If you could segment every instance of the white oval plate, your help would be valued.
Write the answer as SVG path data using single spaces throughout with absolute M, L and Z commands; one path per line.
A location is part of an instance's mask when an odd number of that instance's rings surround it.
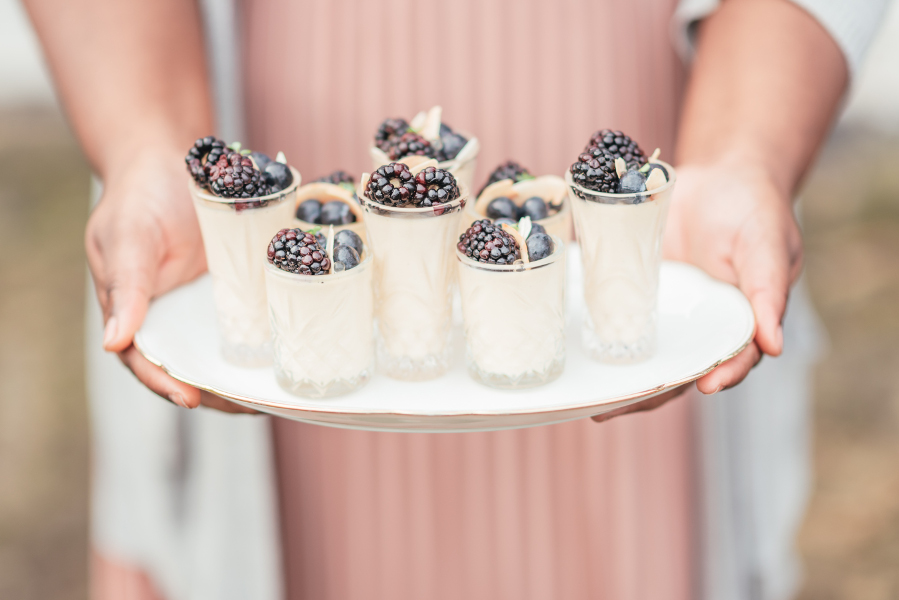
M 273 415 L 321 425 L 383 431 L 450 432 L 509 429 L 556 423 L 600 414 L 631 404 L 697 379 L 744 349 L 754 336 L 754 317 L 749 302 L 735 287 L 713 279 L 694 266 L 669 261 L 662 265 L 659 301 L 659 341 L 656 356 L 644 362 L 626 366 L 599 364 L 584 354 L 580 339 L 583 305 L 578 248 L 569 249 L 567 340 L 566 370 L 558 380 L 541 387 L 517 391 L 494 390 L 469 379 L 464 366 L 464 342 L 459 322 L 454 332 L 455 360 L 453 368 L 444 377 L 426 382 L 401 382 L 376 374 L 362 390 L 337 398 L 314 400 L 295 397 L 279 388 L 271 367 L 250 369 L 235 367 L 222 359 L 216 327 L 210 277 L 206 276 L 154 300 L 134 344 L 145 357 L 177 379 L 243 405 Z

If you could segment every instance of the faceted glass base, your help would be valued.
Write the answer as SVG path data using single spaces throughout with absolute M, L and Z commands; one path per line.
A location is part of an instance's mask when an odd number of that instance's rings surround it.
M 444 346 L 443 351 L 438 354 L 429 354 L 422 357 L 396 356 L 390 354 L 382 338 L 378 334 L 377 341 L 377 357 L 379 370 L 386 375 L 394 379 L 406 381 L 423 381 L 437 378 L 445 374 L 451 366 L 451 343 L 447 342 Z
M 471 378 L 484 385 L 496 388 L 514 390 L 523 389 L 540 386 L 555 380 L 560 376 L 564 369 L 565 358 L 564 352 L 544 369 L 539 371 L 530 370 L 516 375 L 491 373 L 481 370 L 476 363 L 470 356 L 466 356 L 467 369 Z
M 363 370 L 357 376 L 346 379 L 337 379 L 324 382 L 307 379 L 297 380 L 276 367 L 275 371 L 277 383 L 286 391 L 294 395 L 309 398 L 325 398 L 343 395 L 361 388 L 369 381 L 372 369 Z
M 628 335 L 627 337 L 620 335 L 604 339 L 598 335 L 589 317 L 585 321 L 582 331 L 582 342 L 585 350 L 592 359 L 609 364 L 626 364 L 638 362 L 651 358 L 656 349 L 657 330 L 656 325 L 656 316 L 654 312 L 650 319 L 643 319 L 642 328 L 638 335 Z
M 226 361 L 236 366 L 248 368 L 262 367 L 272 365 L 272 347 L 270 342 L 260 346 L 252 346 L 244 344 L 237 345 L 228 343 L 223 341 L 222 346 L 222 353 Z

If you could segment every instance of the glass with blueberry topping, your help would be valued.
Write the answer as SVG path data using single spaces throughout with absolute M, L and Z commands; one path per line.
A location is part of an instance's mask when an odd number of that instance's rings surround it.
M 620 131 L 601 130 L 595 133 L 566 176 L 583 267 L 586 316 L 583 331 L 583 346 L 594 359 L 612 363 L 626 363 L 644 360 L 652 356 L 656 348 L 659 275 L 662 257 L 662 239 L 676 174 L 671 166 L 659 160 L 657 151 L 647 158 L 636 143 Z
M 350 230 L 335 231 L 331 226 L 323 242 L 315 230 L 283 229 L 273 237 L 267 251 L 268 263 L 265 267 L 265 282 L 273 341 L 274 370 L 279 385 L 288 392 L 302 397 L 321 398 L 346 394 L 363 386 L 372 376 L 374 364 L 372 275 L 372 258 L 359 235 Z
M 507 389 L 519 389 L 543 385 L 557 378 L 563 372 L 565 361 L 565 263 L 564 242 L 557 236 L 549 236 L 542 227 L 525 218 L 516 225 L 498 224 L 487 219 L 475 221 L 460 237 L 456 249 L 459 285 L 466 343 L 466 360 L 468 372 L 473 379 L 488 386 Z
M 292 225 L 305 230 L 318 226 L 326 228 L 332 224 L 336 230 L 350 230 L 365 239 L 364 213 L 356 195 L 354 182 L 348 181 L 351 177 L 342 171 L 338 171 L 328 176 L 302 186 L 297 190 L 295 218 Z
M 263 265 L 258 252 L 268 244 L 272 232 L 290 223 L 296 192 L 301 180 L 299 172 L 287 165 L 282 153 L 274 160 L 261 153 L 242 150 L 239 144 L 228 145 L 213 137 L 198 139 L 185 158 L 191 178 L 190 190 L 202 235 L 208 267 L 213 281 L 214 300 L 223 354 L 228 361 L 240 366 L 259 366 L 271 363 L 271 336 L 266 305 Z

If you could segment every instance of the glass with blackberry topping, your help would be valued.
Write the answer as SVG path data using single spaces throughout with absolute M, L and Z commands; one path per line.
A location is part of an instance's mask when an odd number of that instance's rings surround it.
M 373 169 L 395 161 L 402 162 L 412 168 L 424 160 L 431 159 L 438 161 L 438 167 L 452 173 L 456 180 L 468 190 L 472 189 L 474 176 L 480 145 L 476 137 L 455 131 L 442 122 L 442 107 L 434 106 L 428 111 L 419 113 L 409 122 L 402 118 L 388 118 L 381 123 L 375 135 L 373 144 L 370 148 Z
M 583 266 L 586 313 L 583 335 L 584 348 L 596 360 L 613 363 L 637 362 L 653 356 L 657 341 L 657 305 L 663 234 L 676 174 L 672 167 L 658 159 L 658 149 L 648 159 L 635 141 L 619 131 L 602 130 L 595 133 L 566 175 Z
M 355 183 L 345 171 L 335 171 L 329 175 L 322 177 L 311 183 L 302 186 L 297 189 L 295 218 L 292 222 L 293 227 L 308 230 L 317 226 L 326 228 L 333 225 L 337 231 L 347 229 L 352 231 L 364 239 L 365 233 L 363 220 L 364 214 L 355 191 Z
M 449 370 L 451 353 L 452 293 L 455 271 L 453 247 L 458 231 L 458 223 L 467 198 L 467 188 L 457 183 L 452 174 L 438 167 L 436 161 L 430 160 L 413 169 L 402 163 L 391 163 L 381 166 L 373 174 L 363 174 L 359 195 L 364 210 L 368 241 L 374 257 L 375 308 L 378 334 L 376 339 L 379 367 L 390 377 L 406 380 L 423 380 L 437 377 Z
M 541 225 L 550 235 L 559 236 L 566 244 L 573 238 L 573 229 L 570 206 L 567 196 L 567 186 L 561 177 L 550 175 L 536 177 L 515 161 L 507 161 L 494 169 L 475 201 L 468 204 L 463 225 L 474 220 L 487 218 L 502 224 L 513 224 L 527 215 L 533 223 Z
M 271 337 L 267 311 L 263 273 L 264 265 L 259 255 L 260 250 L 270 242 L 271 232 L 289 224 L 293 215 L 295 194 L 301 178 L 299 172 L 287 165 L 281 152 L 275 161 L 261 153 L 241 149 L 238 143 L 228 145 L 212 136 L 197 140 L 186 156 L 187 167 L 191 176 L 190 189 L 203 239 L 209 272 L 212 276 L 215 306 L 223 354 L 228 361 L 240 366 L 262 366 L 271 362 Z
M 372 258 L 361 237 L 351 230 L 338 230 L 329 225 L 327 236 L 320 236 L 318 227 L 304 231 L 298 228 L 279 230 L 266 249 L 268 262 L 265 266 L 265 283 L 273 341 L 274 370 L 279 385 L 291 394 L 312 398 L 331 397 L 348 393 L 361 387 L 370 379 L 374 365 L 372 277 Z
M 508 389 L 521 389 L 545 384 L 557 378 L 563 371 L 565 362 L 565 264 L 564 243 L 559 236 L 551 236 L 539 225 L 524 216 L 517 225 L 498 224 L 488 219 L 476 220 L 460 237 L 456 247 L 459 285 L 466 343 L 466 361 L 469 375 L 478 382 L 493 387 Z

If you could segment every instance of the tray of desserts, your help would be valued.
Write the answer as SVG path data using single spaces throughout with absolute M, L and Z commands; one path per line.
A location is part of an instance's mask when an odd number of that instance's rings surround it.
M 134 343 L 139 351 L 173 377 L 237 403 L 272 415 L 329 426 L 384 431 L 454 432 L 492 430 L 543 425 L 602 414 L 691 382 L 746 348 L 755 331 L 750 303 L 738 290 L 687 264 L 661 261 L 661 240 L 676 175 L 674 169 L 618 131 L 602 130 L 593 135 L 565 176 L 535 175 L 512 161 L 499 165 L 475 196 L 469 192 L 479 146 L 476 138 L 450 130 L 437 107 L 411 120 L 386 119 L 370 148 L 373 170 L 356 179 L 340 171 L 303 186 L 300 174 L 280 152 L 275 160 L 210 137 L 198 140 L 187 156 L 191 190 L 206 250 L 209 274 L 154 300 Z

